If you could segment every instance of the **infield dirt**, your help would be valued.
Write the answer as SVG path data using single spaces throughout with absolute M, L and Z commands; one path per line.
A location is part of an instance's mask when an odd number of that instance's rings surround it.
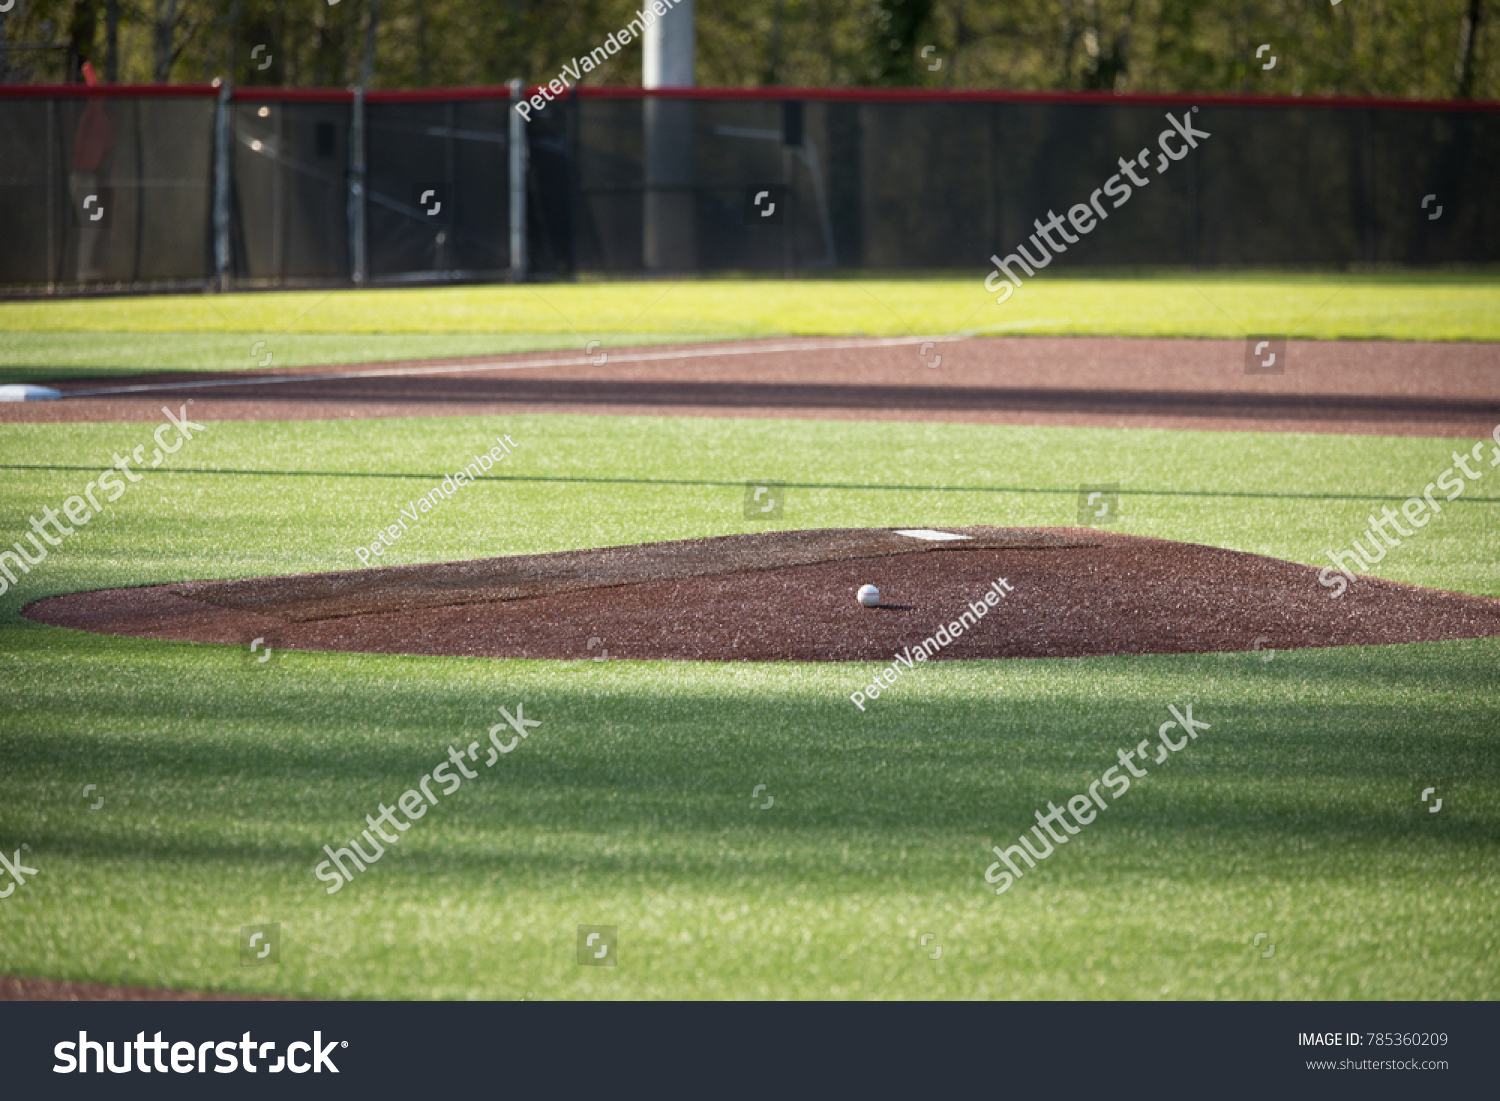
M 838 419 L 1444 436 L 1487 435 L 1500 414 L 1494 382 L 1500 375 L 1500 345 L 1461 342 L 1289 341 L 1278 375 L 1248 374 L 1246 342 L 1233 340 L 1011 336 L 986 338 L 872 339 L 804 338 L 648 348 L 609 348 L 605 364 L 580 353 L 538 353 L 228 373 L 179 372 L 58 381 L 62 401 L 0 403 L 0 422 L 137 421 L 159 419 L 162 402 L 195 399 L 195 417 L 210 420 L 283 420 L 558 413 Z

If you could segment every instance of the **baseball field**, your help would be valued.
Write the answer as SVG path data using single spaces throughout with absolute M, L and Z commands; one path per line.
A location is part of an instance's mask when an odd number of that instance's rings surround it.
M 1500 279 L 1479 276 L 1150 274 L 1038 279 L 998 308 L 975 279 L 614 283 L 0 303 L 0 383 L 55 386 L 59 400 L 0 403 L 0 765 L 0 853 L 19 866 L 0 905 L 0 984 L 29 993 L 314 998 L 1494 999 L 1500 992 L 1500 633 L 1360 615 L 1379 645 L 1310 644 L 1290 609 L 1352 617 L 1371 591 L 1500 595 Z M 790 580 L 774 568 L 714 574 L 729 611 L 714 616 L 684 587 L 651 590 L 660 623 L 646 646 L 604 588 L 584 586 L 511 608 L 565 657 L 500 657 L 476 599 L 467 650 L 280 644 L 295 618 L 272 610 L 256 637 L 193 642 L 191 631 L 112 633 L 51 625 L 46 602 L 65 595 L 105 614 L 139 587 L 373 571 L 770 532 L 981 528 L 1128 536 L 1224 549 L 1308 567 L 1283 589 L 1257 589 L 1230 567 L 1156 579 L 1156 631 L 1183 640 L 1078 656 L 970 657 L 957 645 L 879 682 L 896 655 L 960 613 L 879 557 L 840 562 L 847 579 L 879 584 L 891 608 L 862 610 L 843 581 L 825 586 L 850 639 L 887 613 L 909 617 L 857 656 L 668 658 L 705 631 L 750 639 Z M 1031 550 L 991 550 L 1016 587 L 969 630 L 995 654 L 1067 617 L 1132 637 L 1133 565 L 1088 570 L 1087 588 L 1026 587 Z M 1143 774 L 997 894 L 1001 852 L 1135 750 Z M 1329 559 L 1446 475 L 1460 484 L 1336 596 Z M 382 604 L 387 637 L 419 639 L 438 611 Z M 394 835 L 379 858 L 341 877 L 323 863 L 342 848 Z M 1282 373 L 1250 373 L 1257 333 L 1284 339 Z M 500 453 L 455 492 L 431 496 L 446 476 Z M 1174 721 L 1193 738 L 1155 756 Z M 613 958 L 586 958 L 584 925 Z

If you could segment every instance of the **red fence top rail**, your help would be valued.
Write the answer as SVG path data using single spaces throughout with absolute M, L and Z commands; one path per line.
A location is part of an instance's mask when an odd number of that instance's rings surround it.
M 885 103 L 956 102 L 991 102 L 1047 104 L 1188 105 L 1491 112 L 1500 111 L 1500 102 L 1382 98 L 1188 93 L 1125 93 L 1082 91 L 951 90 L 903 88 L 805 88 L 783 87 L 731 88 L 702 87 L 655 89 L 614 85 L 570 88 L 561 98 L 607 99 L 788 100 Z M 174 85 L 63 85 L 0 85 L 0 98 L 91 97 L 215 97 L 221 89 L 212 84 Z M 366 93 L 367 103 L 503 100 L 510 98 L 507 85 L 399 90 L 372 90 Z M 353 102 L 352 88 L 290 88 L 266 86 L 234 87 L 233 98 L 238 101 Z M 527 97 L 537 94 L 537 86 L 526 88 Z
M 244 86 L 233 88 L 232 95 L 233 100 L 254 102 L 269 101 L 302 102 L 307 103 L 323 102 L 352 103 L 354 99 L 353 89 L 329 88 L 315 88 L 303 89 L 272 86 Z
M 412 89 L 406 90 L 371 90 L 365 94 L 368 103 L 397 102 L 499 100 L 508 100 L 510 93 L 507 85 L 453 88 Z M 535 89 L 528 89 L 526 95 L 534 94 Z
M 631 86 L 578 87 L 580 98 L 662 98 L 716 100 L 810 100 L 856 102 L 1008 102 L 1054 104 L 1198 105 L 1336 108 L 1373 108 L 1453 111 L 1500 111 L 1500 102 L 1395 99 L 1391 98 L 1251 95 L 1207 93 L 1116 93 L 1105 91 L 1024 91 L 1000 89 L 960 90 L 897 88 L 704 88 L 647 89 Z
M 107 97 L 111 98 L 162 97 L 218 97 L 220 87 L 211 84 L 139 85 L 122 84 L 89 86 L 81 83 L 54 85 L 0 85 L 0 98 L 80 98 Z

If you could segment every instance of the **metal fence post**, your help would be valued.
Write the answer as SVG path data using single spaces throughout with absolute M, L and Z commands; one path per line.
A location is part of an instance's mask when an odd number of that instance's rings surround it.
M 215 272 L 218 292 L 224 293 L 229 289 L 230 269 L 230 237 L 229 222 L 230 200 L 230 116 L 232 96 L 232 85 L 226 80 L 220 87 L 215 116 L 215 148 L 212 215 L 214 242 Z
M 60 269 L 56 257 L 55 236 L 57 231 L 55 165 L 57 155 L 54 147 L 57 124 L 55 99 L 49 96 L 46 102 L 46 160 L 47 230 L 46 238 L 47 248 L 47 294 L 55 293 Z
M 366 228 L 366 170 L 364 88 L 355 87 L 351 121 L 348 215 L 351 279 L 357 286 L 366 283 L 367 269 Z
M 577 234 L 581 180 L 580 137 L 582 107 L 576 84 L 570 96 L 566 140 L 567 159 L 566 164 L 567 185 L 566 224 L 566 263 L 569 280 L 577 282 L 578 277 L 578 249 Z
M 525 95 L 525 83 L 518 78 L 510 80 L 509 159 L 509 247 L 510 275 L 512 282 L 523 282 L 527 274 L 526 208 L 527 141 L 526 120 L 516 108 Z
M 1377 265 L 1377 229 L 1378 211 L 1376 190 L 1377 180 L 1375 169 L 1375 150 L 1374 129 L 1376 118 L 1374 110 L 1360 111 L 1363 124 L 1361 129 L 1362 177 L 1366 215 L 1364 248 L 1366 265 L 1369 270 L 1375 270 Z
M 697 176 L 694 159 L 694 104 L 692 100 L 649 97 L 642 102 L 643 156 L 642 256 L 647 271 L 695 271 L 699 265 L 697 241 Z M 642 83 L 645 89 L 683 89 L 695 86 L 696 30 L 694 0 L 679 0 L 673 10 L 649 23 L 642 38 Z M 790 232 L 789 218 L 783 218 L 783 232 Z

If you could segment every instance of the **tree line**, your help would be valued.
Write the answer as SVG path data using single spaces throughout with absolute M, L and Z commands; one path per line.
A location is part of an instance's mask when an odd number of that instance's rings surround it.
M 698 84 L 720 86 L 902 86 L 965 89 L 1177 91 L 1494 100 L 1500 85 L 1487 9 L 1498 0 L 799 0 L 697 0 Z M 625 0 L 130 0 L 17 0 L 0 18 L 0 83 L 78 81 L 85 63 L 106 83 L 206 82 L 219 77 L 248 85 L 406 87 L 498 84 L 518 75 L 530 82 L 549 79 L 573 56 L 586 54 L 644 5 Z M 642 69 L 638 42 L 586 79 L 585 84 L 639 84 Z

